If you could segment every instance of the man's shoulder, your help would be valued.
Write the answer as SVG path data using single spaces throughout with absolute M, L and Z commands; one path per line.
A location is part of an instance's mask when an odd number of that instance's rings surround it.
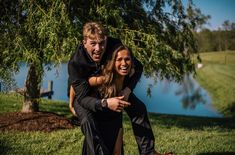
M 108 42 L 107 42 L 109 46 L 110 44 L 113 45 L 121 43 L 121 40 L 117 38 L 109 37 L 108 38 Z
M 78 46 L 76 50 L 71 56 L 69 62 L 72 63 L 79 63 L 80 62 L 85 60 L 83 60 L 84 58 L 84 50 L 82 45 L 78 45 Z
M 111 53 L 109 52 L 113 53 L 111 52 L 113 48 L 114 47 L 116 46 L 114 45 L 121 44 L 122 43 L 120 39 L 116 38 L 108 37 L 106 49 L 107 52 L 105 53 Z

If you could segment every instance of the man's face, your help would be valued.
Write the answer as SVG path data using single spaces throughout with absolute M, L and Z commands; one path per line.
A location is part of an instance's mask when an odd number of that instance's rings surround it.
M 104 53 L 106 44 L 106 37 L 102 38 L 98 38 L 94 39 L 87 38 L 83 40 L 83 44 L 87 51 L 90 56 L 94 62 L 100 62 Z

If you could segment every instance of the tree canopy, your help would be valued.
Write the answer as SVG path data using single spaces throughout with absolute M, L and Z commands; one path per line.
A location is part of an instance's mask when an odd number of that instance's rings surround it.
M 191 0 L 188 1 L 188 6 L 183 6 L 181 0 L 133 0 L 129 1 L 123 0 L 71 0 L 67 1 L 63 0 L 16 0 L 10 1 L 6 0 L 2 0 L 0 7 L 0 24 L 1 40 L 0 45 L 1 49 L 0 64 L 1 71 L 0 79 L 9 78 L 12 72 L 17 71 L 20 62 L 28 63 L 29 69 L 26 82 L 26 91 L 25 98 L 32 99 L 38 98 L 38 92 L 43 74 L 43 65 L 49 66 L 59 64 L 66 57 L 68 58 L 81 40 L 82 36 L 82 27 L 85 22 L 90 21 L 99 21 L 108 28 L 110 36 L 119 38 L 132 49 L 135 56 L 143 63 L 146 75 L 151 76 L 177 80 L 181 80 L 185 73 L 194 72 L 194 64 L 191 58 L 191 51 L 197 52 L 197 45 L 192 32 L 199 25 L 204 23 L 207 19 L 193 4 Z

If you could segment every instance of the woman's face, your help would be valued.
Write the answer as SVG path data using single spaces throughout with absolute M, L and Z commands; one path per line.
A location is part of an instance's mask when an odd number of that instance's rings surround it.
M 131 65 L 132 63 L 131 57 L 129 51 L 128 51 L 124 49 L 125 50 L 120 50 L 117 54 L 115 62 L 115 70 L 119 75 L 124 76 L 128 75 L 131 69 Z

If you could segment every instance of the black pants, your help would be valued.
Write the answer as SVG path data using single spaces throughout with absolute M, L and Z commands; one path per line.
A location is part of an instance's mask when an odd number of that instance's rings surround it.
M 132 92 L 129 97 L 129 101 L 131 104 L 129 107 L 125 108 L 125 110 L 130 118 L 131 120 L 133 130 L 137 144 L 138 144 L 139 154 L 144 155 L 152 155 L 154 152 L 154 137 L 148 117 L 146 107 L 143 102 L 136 97 Z M 75 110 L 81 122 L 81 129 L 85 137 L 83 148 L 83 155 L 111 155 L 112 153 L 108 147 L 109 146 L 105 145 L 104 140 L 97 121 L 97 116 L 100 116 L 92 112 L 87 110 L 82 107 L 78 104 L 75 103 Z M 117 123 L 112 123 L 115 124 Z
M 147 110 L 145 104 L 140 100 L 132 93 L 131 93 L 128 101 L 132 104 L 126 108 L 125 109 L 128 115 L 131 120 L 133 130 L 137 144 L 138 144 L 139 154 L 144 155 L 152 155 L 154 152 L 154 144 L 155 140 L 148 117 Z
M 104 109 L 103 111 L 93 112 L 88 110 L 84 108 L 80 105 L 76 103 L 75 102 L 74 107 L 77 115 L 80 122 L 81 130 L 85 136 L 82 153 L 84 155 L 112 155 L 116 141 L 117 137 L 118 137 L 119 129 L 122 128 L 122 113 L 115 112 L 108 109 Z

